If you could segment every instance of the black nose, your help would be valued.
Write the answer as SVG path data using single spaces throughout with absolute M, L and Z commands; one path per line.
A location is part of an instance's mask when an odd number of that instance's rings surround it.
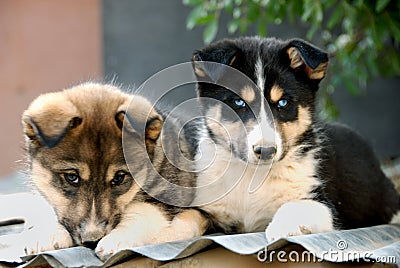
M 276 152 L 276 148 L 274 147 L 268 147 L 258 146 L 254 146 L 253 149 L 254 152 L 258 158 L 262 160 L 266 160 L 270 159 L 274 156 Z
M 83 246 L 87 247 L 94 250 L 96 247 L 99 241 L 99 240 L 95 241 L 86 241 L 82 242 Z

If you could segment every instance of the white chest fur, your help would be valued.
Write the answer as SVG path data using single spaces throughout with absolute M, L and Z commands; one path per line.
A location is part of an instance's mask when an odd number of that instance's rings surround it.
M 273 164 L 269 172 L 269 166 L 259 166 L 247 164 L 231 155 L 223 148 L 217 145 L 207 145 L 202 148 L 203 155 L 208 157 L 199 157 L 198 166 L 204 169 L 198 174 L 198 189 L 194 203 L 213 216 L 216 221 L 222 226 L 235 226 L 239 232 L 250 232 L 263 231 L 278 209 L 285 203 L 302 199 L 312 198 L 312 189 L 321 183 L 315 177 L 315 160 L 313 156 L 314 152 L 310 151 L 307 155 L 295 160 L 294 154 L 289 152 L 284 159 Z M 259 179 L 264 176 L 262 185 L 254 192 L 249 192 L 249 186 L 254 177 Z M 214 156 L 211 160 L 210 154 Z

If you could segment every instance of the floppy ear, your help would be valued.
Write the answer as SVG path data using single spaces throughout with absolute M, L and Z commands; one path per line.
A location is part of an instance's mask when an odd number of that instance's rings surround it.
M 118 109 L 115 117 L 117 125 L 120 129 L 128 132 L 129 133 L 135 133 L 138 137 L 144 138 L 147 149 L 152 151 L 158 138 L 159 138 L 161 132 L 163 121 L 162 116 L 156 111 L 151 103 L 146 99 L 140 96 L 133 96 L 131 100 L 128 101 L 122 105 Z
M 48 148 L 53 148 L 64 138 L 68 131 L 79 126 L 82 122 L 82 118 L 80 117 L 76 108 L 71 102 L 67 100 L 59 93 L 49 93 L 40 96 L 32 102 L 28 109 L 23 114 L 22 118 L 23 130 L 29 144 L 29 146 L 33 146 L 34 149 L 45 145 Z
M 222 41 L 212 44 L 208 46 L 201 50 L 197 50 L 193 53 L 192 58 L 193 67 L 196 75 L 199 80 L 205 81 L 210 80 L 210 82 L 215 82 L 219 79 L 223 72 L 224 68 L 221 64 L 226 65 L 233 67 L 239 66 L 241 58 L 241 54 L 239 50 L 233 42 L 229 40 L 222 40 Z M 207 62 L 214 62 L 220 64 L 207 64 Z
M 290 67 L 297 71 L 302 71 L 308 78 L 312 80 L 319 81 L 323 79 L 325 75 L 326 70 L 328 63 L 328 55 L 324 52 L 318 48 L 302 40 L 298 39 L 290 40 L 289 44 L 286 49 L 286 52 L 290 60 Z

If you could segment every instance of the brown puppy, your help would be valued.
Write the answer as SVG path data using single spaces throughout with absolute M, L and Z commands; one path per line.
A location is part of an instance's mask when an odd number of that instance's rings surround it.
M 197 210 L 181 208 L 190 205 L 194 194 L 190 189 L 195 186 L 195 177 L 193 173 L 179 170 L 165 159 L 161 142 L 159 138 L 163 123 L 163 118 L 144 97 L 125 94 L 115 86 L 91 83 L 87 83 L 63 91 L 41 95 L 34 101 L 24 113 L 22 120 L 30 163 L 32 181 L 54 209 L 59 223 L 57 228 L 41 235 L 37 240 L 28 242 L 27 249 L 28 253 L 80 245 L 95 248 L 98 256 L 104 260 L 120 249 L 188 238 L 201 235 L 206 227 L 203 218 Z M 175 185 L 190 187 L 188 189 L 172 192 L 167 183 L 160 183 L 160 176 Z M 184 140 L 180 140 L 182 149 L 189 148 Z M 126 164 L 123 149 L 130 162 Z M 158 201 L 157 199 L 167 201 L 170 205 Z M 173 126 L 169 126 L 169 131 L 174 131 Z

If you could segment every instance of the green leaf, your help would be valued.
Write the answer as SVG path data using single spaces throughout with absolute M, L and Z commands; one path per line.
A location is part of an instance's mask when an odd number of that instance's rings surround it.
M 219 6 L 217 2 L 215 1 L 207 1 L 205 5 L 207 10 L 210 11 L 215 11 L 219 9 Z
M 310 22 L 313 24 L 319 24 L 322 22 L 323 18 L 323 12 L 322 7 L 320 1 L 312 0 L 304 0 L 304 8 L 303 13 L 301 17 L 302 20 L 306 22 Z
M 186 24 L 186 28 L 189 30 L 192 30 L 196 25 L 197 20 L 202 17 L 202 15 L 204 12 L 203 6 L 198 6 L 192 10 L 189 14 L 187 18 Z
M 288 4 L 287 9 L 287 15 L 289 19 L 289 20 L 292 24 L 296 22 L 295 21 L 296 17 L 302 14 L 303 6 L 303 2 L 298 0 L 293 0 Z
M 314 23 L 308 31 L 307 34 L 307 38 L 308 40 L 312 40 L 314 35 L 315 35 L 316 31 L 319 29 L 319 25 L 315 24 Z
M 330 8 L 336 3 L 337 3 L 337 0 L 326 0 L 322 3 L 324 4 L 324 9 L 326 10 Z
M 343 6 L 339 4 L 334 10 L 331 15 L 327 23 L 327 28 L 329 29 L 333 29 L 341 20 L 343 16 Z
M 365 60 L 366 66 L 367 66 L 370 73 L 374 76 L 378 76 L 379 72 L 379 69 L 377 67 L 378 62 L 376 62 L 376 57 L 372 53 L 368 53 L 366 56 Z
M 377 28 L 377 25 L 375 24 L 371 24 L 370 30 L 366 31 L 368 35 L 372 40 L 372 41 L 376 48 L 380 48 L 379 47 L 381 44 L 381 37 Z
M 227 3 L 225 3 L 224 8 L 226 13 L 231 14 L 233 14 L 233 6 L 231 2 Z
M 395 76 L 399 76 L 400 74 L 400 58 L 398 54 L 398 51 L 394 48 L 387 48 L 379 54 L 379 66 L 378 66 L 380 73 L 380 75 L 386 77 Z
M 323 12 L 322 7 L 319 1 L 315 1 L 314 10 L 314 14 L 313 19 L 314 23 L 320 24 L 322 22 L 323 18 Z
M 231 21 L 228 24 L 228 33 L 232 34 L 236 32 L 238 30 L 240 22 L 240 21 L 236 19 Z
M 257 30 L 257 34 L 260 36 L 264 37 L 267 36 L 267 22 L 265 18 L 264 17 L 260 17 L 258 24 Z
M 249 22 L 251 23 L 256 21 L 260 16 L 260 8 L 258 4 L 250 3 L 248 4 L 247 13 L 247 17 Z
M 195 21 L 196 25 L 202 25 L 210 23 L 210 22 L 216 18 L 216 14 L 209 14 L 203 17 L 200 17 Z
M 346 33 L 353 35 L 353 31 L 354 32 L 359 28 L 358 25 L 360 24 L 360 20 L 358 15 L 363 16 L 363 15 L 360 10 L 360 13 L 357 13 L 357 9 L 345 1 L 343 1 L 343 9 L 344 17 L 343 21 L 342 26 Z
M 348 92 L 352 94 L 353 96 L 357 96 L 360 95 L 360 91 L 359 91 L 358 87 L 354 81 L 352 77 L 345 76 L 347 77 L 342 77 L 343 81 L 344 84 Z
M 273 20 L 275 24 L 280 24 L 284 21 L 287 16 L 288 8 L 286 4 L 285 3 L 287 2 L 278 1 L 279 4 L 277 4 L 274 6 L 275 12 L 275 17 Z
M 235 7 L 233 10 L 233 18 L 238 19 L 241 17 L 242 11 L 239 7 Z
M 387 6 L 390 1 L 391 0 L 378 0 L 376 3 L 375 9 L 377 13 L 379 13 Z
M 212 42 L 215 38 L 217 34 L 218 30 L 218 19 L 216 18 L 208 24 L 204 30 L 203 35 L 203 39 L 206 44 L 208 44 Z
M 247 20 L 245 18 L 241 18 L 243 19 L 239 20 L 240 24 L 239 22 L 239 30 L 241 34 L 247 33 L 246 32 L 247 30 L 249 25 Z
M 392 33 L 392 35 L 396 41 L 400 43 L 400 25 L 398 21 L 396 25 L 396 22 L 390 16 L 386 16 L 386 23 Z
M 319 117 L 324 120 L 331 121 L 332 121 L 338 118 L 340 114 L 339 110 L 336 105 L 333 101 L 331 95 L 329 91 L 334 91 L 334 89 L 330 85 L 331 89 L 329 90 L 328 88 L 324 88 L 322 93 L 324 94 L 319 98 L 319 105 L 321 108 L 321 112 L 320 110 Z
M 184 5 L 193 6 L 197 6 L 201 4 L 203 4 L 204 0 L 184 0 L 182 1 Z
M 311 16 L 313 15 L 314 5 L 315 5 L 314 0 L 304 0 L 304 6 L 303 13 L 301 17 L 302 20 L 304 21 L 308 21 Z

